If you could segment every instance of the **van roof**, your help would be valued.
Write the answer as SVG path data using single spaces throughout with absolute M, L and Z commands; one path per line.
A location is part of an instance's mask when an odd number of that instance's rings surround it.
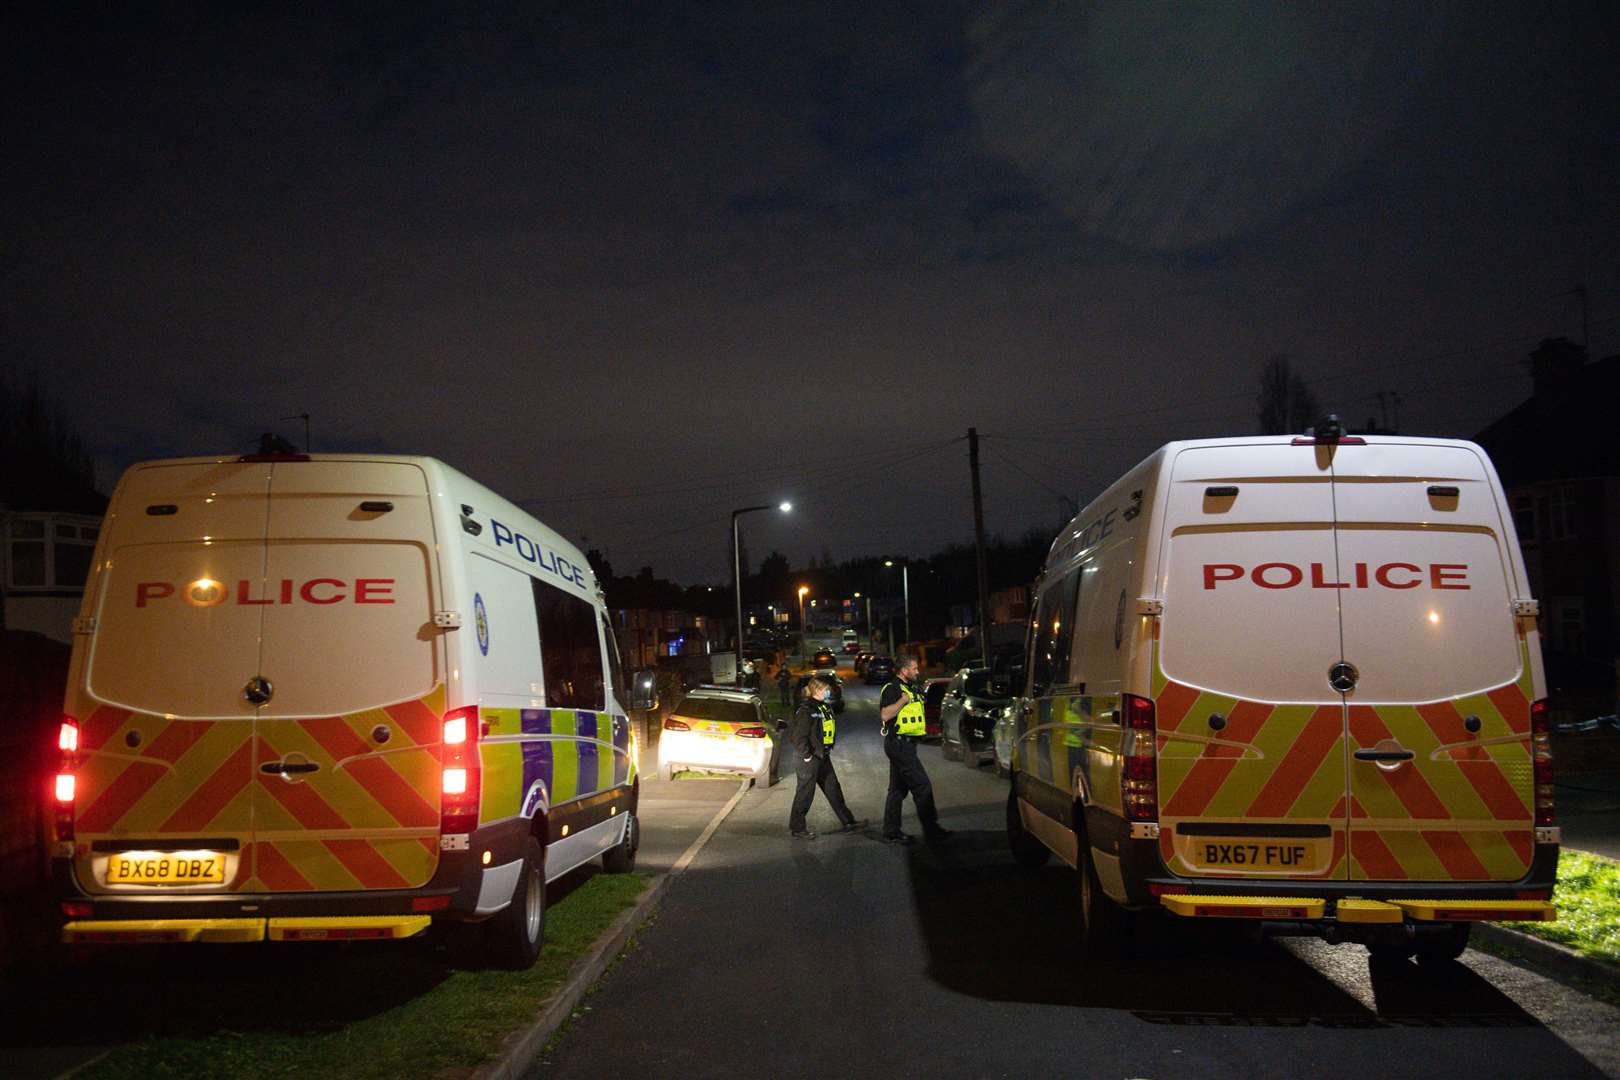
M 1256 435 L 1180 440 L 1165 443 L 1150 453 L 1083 506 L 1058 533 L 1049 547 L 1042 567 L 1050 566 L 1059 552 L 1069 541 L 1074 529 L 1090 517 L 1095 507 L 1111 502 L 1141 486 L 1145 474 L 1152 476 L 1165 463 L 1184 450 L 1208 448 L 1269 446 L 1292 447 L 1296 440 L 1310 437 L 1302 434 Z M 1487 454 L 1476 444 L 1470 440 L 1398 435 L 1354 435 L 1360 446 L 1411 446 L 1417 448 L 1453 448 L 1471 450 L 1487 461 Z M 1346 443 L 1348 453 L 1357 449 L 1357 443 Z
M 531 539 L 544 544 L 567 559 L 586 577 L 585 591 L 593 596 L 600 593 L 601 585 L 583 552 L 562 535 L 544 524 L 511 501 L 439 459 L 422 455 L 347 453 L 313 453 L 269 462 L 295 469 L 304 462 L 325 463 L 362 462 L 412 465 L 421 469 L 427 477 L 434 496 L 460 506 L 472 506 L 477 517 L 486 517 L 493 511 Z M 129 467 L 128 474 L 140 470 L 189 465 L 227 464 L 254 459 L 256 455 L 235 453 L 141 461 Z

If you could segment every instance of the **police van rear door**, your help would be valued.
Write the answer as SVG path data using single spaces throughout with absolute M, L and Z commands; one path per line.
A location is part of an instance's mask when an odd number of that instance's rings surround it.
M 1336 591 L 1326 587 L 1334 566 L 1333 497 L 1329 465 L 1311 446 L 1270 445 L 1189 447 L 1176 454 L 1171 470 L 1160 576 L 1163 600 L 1152 682 L 1159 745 L 1157 768 L 1161 853 L 1172 872 L 1195 877 L 1342 878 L 1346 873 L 1345 739 L 1343 703 L 1327 682 L 1327 670 L 1341 658 Z
M 263 609 L 245 602 L 262 577 L 270 465 L 232 461 L 159 463 L 134 468 L 120 481 L 106 526 L 104 563 L 95 579 L 95 633 L 88 638 L 83 685 L 71 691 L 68 706 L 80 723 L 75 878 L 89 892 L 213 892 L 238 890 L 250 879 L 254 710 L 243 689 L 257 671 Z
M 1355 685 L 1348 692 L 1351 878 L 1362 880 L 1516 880 L 1527 872 L 1533 851 L 1533 784 L 1530 742 L 1530 664 L 1512 612 L 1512 598 L 1523 594 L 1504 544 L 1506 533 L 1488 471 L 1475 449 L 1460 446 L 1383 444 L 1341 446 L 1334 455 L 1345 661 Z
M 427 475 L 415 464 L 393 461 L 319 460 L 279 462 L 273 469 L 263 570 L 253 599 L 263 613 L 262 677 L 270 684 L 256 724 L 254 887 L 268 891 L 341 891 L 417 887 L 430 880 L 438 860 L 441 719 L 445 708 L 444 660 L 433 618 L 440 587 Z

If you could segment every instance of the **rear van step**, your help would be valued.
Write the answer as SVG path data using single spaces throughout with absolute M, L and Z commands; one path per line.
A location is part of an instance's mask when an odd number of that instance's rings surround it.
M 1371 924 L 1401 923 L 1408 918 L 1418 922 L 1556 921 L 1556 907 L 1546 900 L 1432 900 L 1424 899 L 1383 901 L 1354 898 L 1337 902 L 1335 916 L 1339 922 Z M 1326 899 L 1284 896 L 1208 896 L 1172 894 L 1161 897 L 1161 904 L 1174 915 L 1192 918 L 1323 919 L 1327 909 Z
M 426 930 L 432 921 L 428 915 L 386 916 L 206 919 L 106 920 L 69 921 L 63 928 L 62 939 L 65 944 L 185 943 L 238 943 L 268 940 L 285 941 L 394 940 L 411 937 Z

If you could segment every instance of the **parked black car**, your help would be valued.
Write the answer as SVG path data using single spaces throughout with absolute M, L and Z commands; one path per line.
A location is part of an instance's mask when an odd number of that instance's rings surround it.
M 822 671 L 813 673 L 833 684 L 827 702 L 833 709 L 835 713 L 841 714 L 844 710 L 844 701 L 842 687 L 842 680 L 830 672 Z M 808 674 L 799 678 L 797 683 L 796 700 L 802 700 L 805 694 L 806 685 L 812 676 Z
M 881 685 L 893 680 L 895 673 L 895 667 L 894 662 L 891 658 L 883 656 L 876 656 L 867 662 L 863 672 L 865 685 Z
M 811 660 L 811 665 L 816 668 L 827 668 L 832 669 L 836 668 L 837 660 L 835 654 L 824 648 L 814 654 Z

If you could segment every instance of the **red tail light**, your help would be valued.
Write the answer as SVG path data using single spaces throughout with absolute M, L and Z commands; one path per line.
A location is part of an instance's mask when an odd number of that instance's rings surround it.
M 736 735 L 740 737 L 754 739 L 763 739 L 767 737 L 767 733 L 764 727 L 758 726 L 740 728 L 736 730 Z
M 663 729 L 670 731 L 689 731 L 690 727 L 687 723 L 681 720 L 672 718 L 666 718 L 663 724 Z
M 1154 703 L 1151 699 L 1125 694 L 1122 701 L 1123 718 L 1121 787 L 1125 817 L 1130 821 L 1155 821 L 1158 817 L 1156 782 L 1156 720 Z
M 1553 766 L 1550 736 L 1550 719 L 1547 699 L 1541 699 L 1531 703 L 1531 741 L 1534 782 L 1534 822 L 1536 826 L 1552 826 L 1555 822 Z
M 480 725 L 477 706 L 469 706 L 447 712 L 443 720 L 442 769 L 441 834 L 463 834 L 472 832 L 477 827 L 480 805 L 481 771 L 478 746 Z
M 55 837 L 57 841 L 73 841 L 75 836 L 76 776 L 79 731 L 77 722 L 72 716 L 64 716 L 59 728 L 58 741 L 59 756 L 58 769 L 54 779 Z

